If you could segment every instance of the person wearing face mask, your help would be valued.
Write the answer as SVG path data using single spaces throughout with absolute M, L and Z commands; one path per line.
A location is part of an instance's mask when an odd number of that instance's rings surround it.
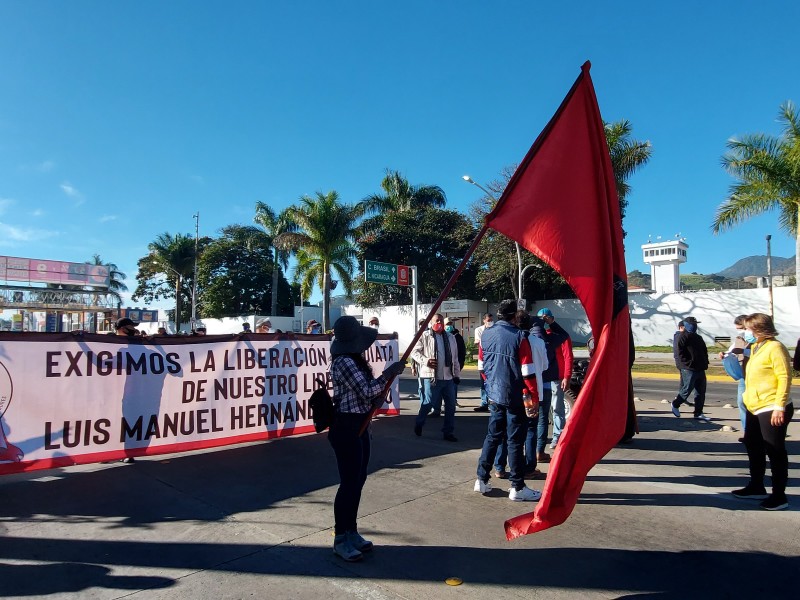
M 307 323 L 306 329 L 306 333 L 315 335 L 322 334 L 322 325 L 314 319 L 310 319 Z
M 788 508 L 788 502 L 785 491 L 788 481 L 788 457 L 785 442 L 788 425 L 792 418 L 794 409 L 790 393 L 792 378 L 791 365 L 788 351 L 782 343 L 775 339 L 778 335 L 771 317 L 763 313 L 755 313 L 747 316 L 744 322 L 744 341 L 752 344 L 745 380 L 744 402 L 747 412 L 744 438 L 749 460 L 750 481 L 744 488 L 731 492 L 737 498 L 763 500 L 760 505 L 762 509 L 773 511 Z M 767 495 L 764 483 L 767 456 L 769 459 L 772 478 L 772 495 Z
M 688 398 L 693 391 L 695 392 L 694 407 L 694 419 L 710 423 L 710 418 L 703 413 L 707 383 L 706 372 L 709 363 L 707 347 L 704 340 L 697 332 L 698 322 L 695 317 L 688 316 L 683 319 L 684 329 L 678 336 L 675 342 L 676 344 L 677 357 L 681 375 L 681 386 L 671 406 L 673 415 L 677 417 L 681 416 L 679 408 Z
M 466 346 L 463 337 L 452 320 L 447 316 L 444 321 L 445 331 L 453 335 L 456 341 L 457 349 L 458 362 L 461 370 L 463 370 L 466 357 Z M 456 407 L 460 406 L 457 401 L 458 391 L 458 385 L 456 385 Z
M 438 313 L 431 318 L 431 327 L 422 333 L 410 356 L 419 366 L 419 375 L 423 382 L 424 391 L 414 428 L 414 434 L 421 437 L 426 418 L 432 407 L 444 403 L 444 420 L 442 430 L 443 440 L 456 443 L 457 439 L 453 434 L 455 421 L 456 395 L 456 387 L 460 381 L 461 370 L 459 362 L 455 337 L 444 329 L 443 316 Z
M 483 325 L 475 328 L 474 333 L 474 341 L 476 349 L 480 347 L 482 336 L 486 329 L 491 328 L 494 322 L 493 317 L 490 313 L 486 313 L 483 318 Z M 485 382 L 481 377 L 481 404 L 473 409 L 476 412 L 489 412 L 489 402 L 485 387 Z
M 738 385 L 737 392 L 737 403 L 739 410 L 741 426 L 741 430 L 743 435 L 746 427 L 746 410 L 743 399 L 745 384 L 746 365 L 749 358 L 750 350 L 750 344 L 744 340 L 744 322 L 747 315 L 738 315 L 734 320 L 734 328 L 731 345 L 726 352 L 719 352 L 718 357 L 722 359 L 729 355 L 734 355 L 738 358 L 742 372 L 742 378 L 736 381 Z M 738 442 L 744 442 L 744 437 L 740 437 Z
M 369 326 L 374 329 L 377 330 L 379 329 L 379 320 L 377 316 L 373 316 L 370 320 L 369 322 Z

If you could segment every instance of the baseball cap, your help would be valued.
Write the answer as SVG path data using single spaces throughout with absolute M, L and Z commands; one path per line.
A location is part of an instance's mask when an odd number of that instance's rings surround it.
M 697 325 L 695 324 L 701 323 L 694 317 L 690 316 L 684 318 L 683 321 L 686 322 Z
M 448 317 L 447 316 L 444 320 L 444 324 L 446 325 L 448 324 L 452 324 L 452 320 Z
M 135 327 L 139 325 L 139 323 L 134 321 L 126 317 L 118 319 L 115 323 L 115 329 L 121 329 L 125 327 Z
M 314 319 L 311 319 L 307 321 L 307 327 L 310 327 L 315 326 L 320 324 Z
M 546 307 L 541 309 L 537 312 L 537 316 L 541 317 L 545 316 L 549 317 L 553 317 L 554 316 L 552 312 L 549 308 Z

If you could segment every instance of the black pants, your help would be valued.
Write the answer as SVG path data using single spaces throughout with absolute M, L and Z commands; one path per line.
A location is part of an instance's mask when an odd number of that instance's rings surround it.
M 340 477 L 340 485 L 336 495 L 334 504 L 335 534 L 339 535 L 349 531 L 357 531 L 356 521 L 363 487 L 367 477 L 367 468 L 370 456 L 370 432 L 368 428 L 359 436 L 359 430 L 365 420 L 365 415 L 357 414 L 337 413 L 329 432 L 328 439 L 335 453 Z
M 788 455 L 785 444 L 786 432 L 794 411 L 793 406 L 789 405 L 785 409 L 785 418 L 782 426 L 776 427 L 771 424 L 772 410 L 756 415 L 747 410 L 744 439 L 748 454 L 751 483 L 753 487 L 763 487 L 766 468 L 766 458 L 769 457 L 772 476 L 772 485 L 773 495 L 781 497 L 785 496 L 785 492 L 788 480 Z

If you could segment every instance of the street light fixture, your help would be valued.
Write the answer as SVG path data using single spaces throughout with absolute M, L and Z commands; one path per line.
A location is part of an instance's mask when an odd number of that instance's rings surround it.
M 523 273 L 521 253 L 519 243 L 514 241 L 517 255 L 518 269 L 518 306 L 519 304 L 519 300 L 522 300 L 522 279 Z M 468 183 L 474 185 L 480 189 L 496 202 L 497 202 L 497 198 L 487 189 L 473 180 L 469 175 L 463 175 L 462 179 Z

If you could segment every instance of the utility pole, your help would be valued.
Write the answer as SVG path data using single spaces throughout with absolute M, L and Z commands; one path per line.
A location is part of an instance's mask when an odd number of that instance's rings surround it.
M 192 329 L 194 329 L 196 320 L 196 312 L 197 278 L 197 262 L 199 243 L 199 211 L 192 216 L 195 220 L 195 227 L 196 231 L 195 240 L 194 265 L 192 296 L 191 318 L 192 324 Z
M 772 275 L 771 256 L 771 235 L 766 235 L 767 249 L 767 274 L 769 293 L 769 299 L 770 315 L 774 320 L 774 312 L 773 289 Z

